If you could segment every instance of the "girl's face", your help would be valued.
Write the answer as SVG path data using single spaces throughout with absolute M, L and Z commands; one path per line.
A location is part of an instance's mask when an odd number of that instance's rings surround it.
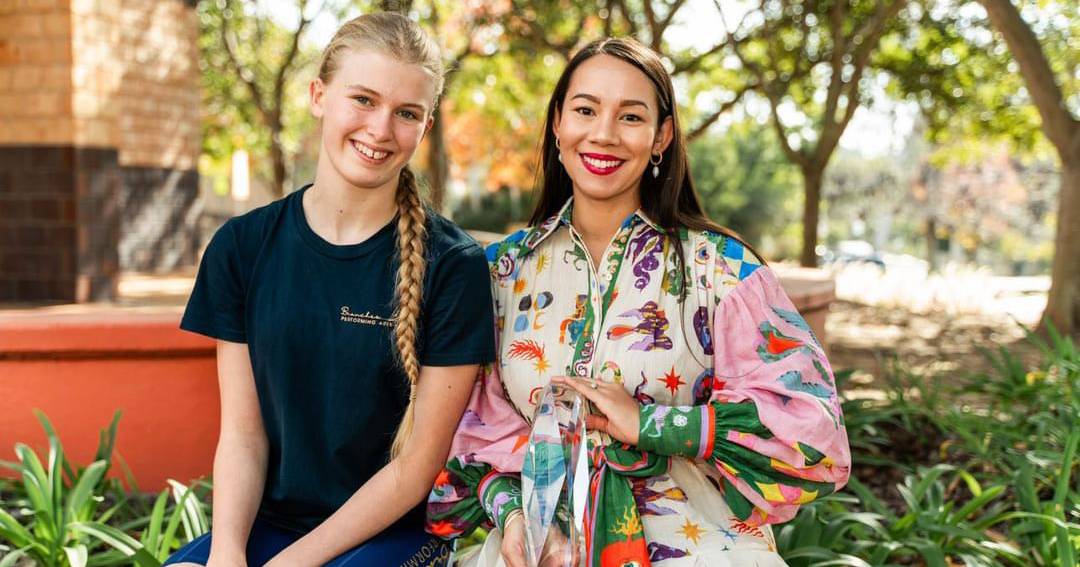
M 321 149 L 331 167 L 323 169 L 321 158 L 319 175 L 335 175 L 353 187 L 375 189 L 395 187 L 401 170 L 407 164 L 431 124 L 436 84 L 431 73 L 419 65 L 403 63 L 381 52 L 369 50 L 358 50 L 343 54 L 334 75 L 328 85 L 317 78 L 310 84 L 310 103 L 312 115 L 322 120 Z
M 659 110 L 655 90 L 647 76 L 633 65 L 612 56 L 601 54 L 584 61 L 573 73 L 560 111 L 556 113 L 552 129 L 560 144 L 561 161 L 573 183 L 575 198 L 582 197 L 603 201 L 629 199 L 640 202 L 639 189 L 641 178 L 649 164 L 650 156 L 663 152 L 672 140 L 672 120 L 668 116 L 658 128 Z

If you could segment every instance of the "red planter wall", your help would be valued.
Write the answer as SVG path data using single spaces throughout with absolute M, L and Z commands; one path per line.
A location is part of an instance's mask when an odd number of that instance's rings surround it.
M 108 425 L 116 409 L 122 411 L 116 448 L 129 465 L 142 490 L 160 489 L 170 477 L 184 482 L 210 474 L 219 421 L 219 414 L 213 341 L 178 330 L 179 311 L 172 308 L 151 313 L 88 307 L 77 313 L 40 309 L 0 314 L 0 460 L 13 460 L 13 444 L 22 441 L 43 452 L 46 447 L 45 435 L 31 410 L 42 409 L 55 425 L 70 459 L 84 465 L 94 456 L 100 430 Z

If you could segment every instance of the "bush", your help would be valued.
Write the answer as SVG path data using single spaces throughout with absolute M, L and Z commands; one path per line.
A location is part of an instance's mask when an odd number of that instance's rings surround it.
M 28 558 L 41 567 L 81 567 L 89 564 L 102 566 L 135 564 L 141 567 L 159 567 L 171 551 L 209 530 L 206 513 L 196 491 L 170 480 L 171 488 L 161 492 L 147 515 L 137 512 L 139 495 L 129 495 L 118 481 L 108 479 L 107 474 L 112 466 L 119 413 L 101 434 L 98 448 L 92 463 L 85 467 L 77 467 L 66 458 L 61 441 L 48 418 L 38 411 L 37 415 L 47 435 L 49 450 L 44 460 L 27 445 L 20 443 L 15 446 L 17 462 L 0 462 L 1 466 L 15 472 L 21 482 L 5 482 L 0 488 L 0 561 L 0 567 L 11 567 L 22 558 Z M 141 529 L 137 539 L 132 534 Z
M 959 380 L 954 376 L 916 376 L 895 365 L 886 379 L 885 401 L 846 400 L 844 408 L 853 454 L 853 474 L 847 491 L 804 506 L 795 520 L 776 529 L 779 549 L 793 567 L 808 565 L 962 565 L 1075 566 L 1080 545 L 1080 501 L 1076 485 L 1080 433 L 1080 354 L 1074 344 L 1051 329 L 1049 342 L 1029 333 L 1043 358 L 1033 365 L 1024 365 L 1019 356 L 1005 348 L 984 351 L 993 370 Z M 842 371 L 837 377 L 841 384 L 851 375 Z

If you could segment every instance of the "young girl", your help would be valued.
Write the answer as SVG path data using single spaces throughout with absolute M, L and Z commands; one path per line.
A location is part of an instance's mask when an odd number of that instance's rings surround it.
M 366 15 L 344 24 L 324 51 L 318 77 L 310 85 L 310 110 L 321 122 L 321 148 L 314 183 L 276 202 L 227 222 L 216 234 L 206 252 L 181 328 L 217 338 L 222 428 L 214 464 L 213 532 L 175 553 L 171 562 L 217 566 L 270 565 L 430 565 L 446 558 L 446 546 L 424 533 L 421 503 L 445 461 L 454 427 L 463 413 L 479 364 L 493 359 L 490 287 L 482 250 L 467 234 L 423 207 L 409 161 L 428 128 L 443 81 L 439 49 L 414 23 L 395 13 Z
M 499 363 L 484 369 L 454 441 L 451 459 L 429 498 L 429 532 L 444 536 L 462 535 L 483 522 L 497 526 L 470 564 L 524 566 L 526 553 L 519 473 L 529 430 L 523 419 L 534 415 L 539 394 L 549 382 L 570 386 L 591 402 L 597 413 L 587 417 L 590 475 L 584 522 L 585 548 L 581 565 L 690 567 L 717 566 L 781 566 L 769 524 L 791 520 L 800 505 L 839 489 L 846 481 L 851 460 L 832 373 L 822 347 L 787 298 L 772 272 L 746 244 L 706 218 L 690 179 L 671 81 L 658 55 L 633 40 L 609 39 L 589 44 L 572 59 L 559 80 L 549 104 L 542 156 L 543 187 L 530 227 L 488 248 L 487 255 L 494 283 Z

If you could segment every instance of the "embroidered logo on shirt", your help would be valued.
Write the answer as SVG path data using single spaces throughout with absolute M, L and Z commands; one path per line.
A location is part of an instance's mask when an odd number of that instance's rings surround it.
M 394 323 L 393 319 L 384 318 L 373 314 L 368 311 L 359 314 L 351 312 L 349 306 L 342 306 L 340 309 L 340 319 L 342 322 L 366 325 L 376 326 L 393 327 Z

